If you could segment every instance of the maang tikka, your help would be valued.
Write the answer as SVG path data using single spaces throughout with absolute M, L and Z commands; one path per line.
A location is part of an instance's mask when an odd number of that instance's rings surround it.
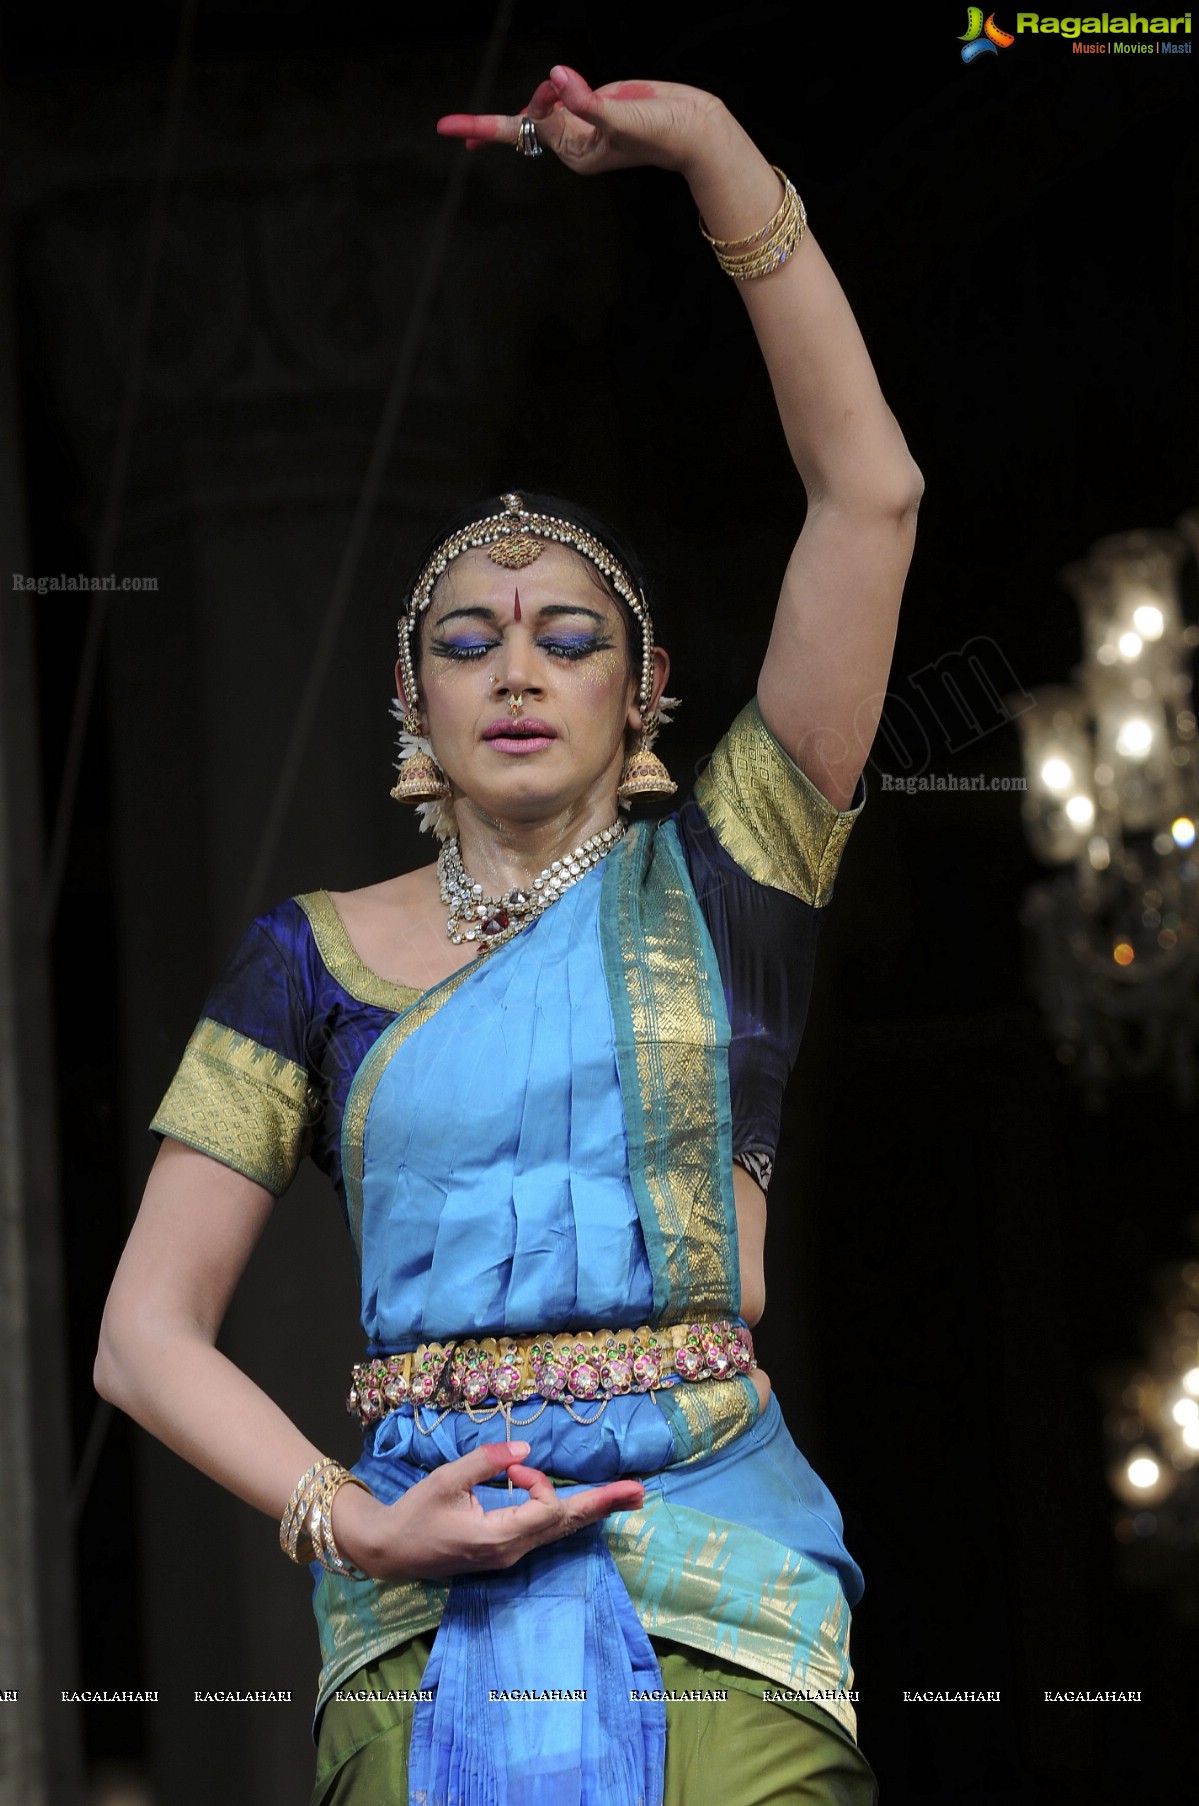
M 662 697 L 656 710 L 652 710 L 654 629 L 646 599 L 615 555 L 593 534 L 567 520 L 525 509 L 522 495 L 508 492 L 501 497 L 502 510 L 455 531 L 433 551 L 422 570 L 399 621 L 399 652 L 405 697 L 412 699 L 406 709 L 398 698 L 392 710 L 401 723 L 397 782 L 390 792 L 394 799 L 419 806 L 423 826 L 444 840 L 457 831 L 449 784 L 424 734 L 416 702 L 417 692 L 412 640 L 438 580 L 461 553 L 486 547 L 492 561 L 508 569 L 524 569 L 541 555 L 546 543 L 560 543 L 588 560 L 619 596 L 641 628 L 642 652 L 638 697 L 643 723 L 635 746 L 625 759 L 616 794 L 624 808 L 636 797 L 673 794 L 677 787 L 652 748 L 663 723 L 677 705 L 677 699 Z

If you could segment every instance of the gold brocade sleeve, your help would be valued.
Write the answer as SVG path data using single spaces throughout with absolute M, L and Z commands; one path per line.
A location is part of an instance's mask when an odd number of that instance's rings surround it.
M 300 1066 L 221 1023 L 205 1018 L 199 1023 L 186 1048 L 182 1061 L 150 1128 L 209 1155 L 280 1196 L 294 1176 L 307 1144 L 312 1117 L 307 1073 Z
M 695 797 L 722 847 L 754 881 L 788 892 L 814 907 L 822 906 L 830 900 L 841 855 L 865 799 L 844 812 L 836 809 L 768 731 L 755 699 L 740 713 L 718 745 L 695 788 Z

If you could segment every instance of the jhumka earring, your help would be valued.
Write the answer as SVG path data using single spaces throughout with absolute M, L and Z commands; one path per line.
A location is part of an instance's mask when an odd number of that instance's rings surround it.
M 396 783 L 390 793 L 394 800 L 415 805 L 443 800 L 451 794 L 448 780 L 433 754 L 430 743 L 422 732 L 420 720 L 415 710 L 403 712 L 399 701 L 392 707 L 402 723 L 399 739 L 400 756 Z
M 417 619 L 411 615 L 402 619 L 400 624 L 399 647 L 403 698 L 411 699 L 408 705 L 398 696 L 392 704 L 392 713 L 401 724 L 397 780 L 390 793 L 395 801 L 416 805 L 441 805 L 451 797 L 451 789 L 444 772 L 433 755 L 430 742 L 424 733 L 415 700 L 418 693 L 412 647 L 412 635 Z
M 651 794 L 673 795 L 677 787 L 660 758 L 652 749 L 662 723 L 662 717 L 658 714 L 647 715 L 637 744 L 625 759 L 616 793 L 619 800 L 625 802 Z M 662 698 L 668 709 L 674 706 L 673 699 Z

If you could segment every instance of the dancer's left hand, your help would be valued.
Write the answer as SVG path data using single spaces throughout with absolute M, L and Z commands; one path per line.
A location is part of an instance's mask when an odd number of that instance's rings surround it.
M 537 88 L 524 111 L 535 123 L 541 145 L 577 173 L 591 174 L 645 165 L 686 173 L 698 154 L 711 154 L 715 140 L 732 121 L 717 96 L 680 84 L 639 80 L 616 81 L 593 91 L 578 71 L 558 64 Z M 524 114 L 449 114 L 438 121 L 437 131 L 444 136 L 464 138 L 470 150 L 489 144 L 515 146 Z

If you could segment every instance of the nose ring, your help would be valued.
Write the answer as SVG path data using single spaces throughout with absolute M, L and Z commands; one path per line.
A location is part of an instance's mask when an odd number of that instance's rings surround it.
M 523 693 L 511 696 L 508 704 L 511 714 L 515 717 L 520 714 L 523 709 L 524 705 Z

